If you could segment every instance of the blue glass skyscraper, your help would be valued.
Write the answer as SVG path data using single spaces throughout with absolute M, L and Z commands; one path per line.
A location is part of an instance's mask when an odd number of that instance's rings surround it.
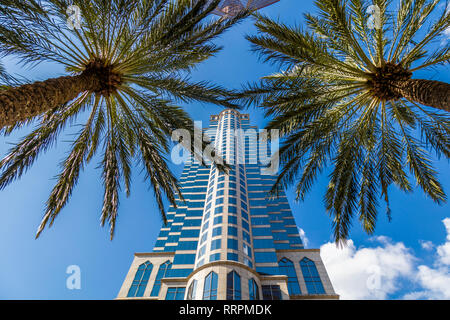
M 215 165 L 202 166 L 192 158 L 188 159 L 180 179 L 181 188 L 184 201 L 178 200 L 177 207 L 168 209 L 168 223 L 162 227 L 152 253 L 137 253 L 117 298 L 130 299 L 140 298 L 160 300 L 169 299 L 203 300 L 316 299 L 337 299 L 321 258 L 319 249 L 305 249 L 303 245 L 285 193 L 281 190 L 276 198 L 270 198 L 269 193 L 277 177 L 276 165 L 269 163 L 271 148 L 254 126 L 250 125 L 249 115 L 229 109 L 211 117 L 209 127 L 206 131 L 221 156 L 231 165 L 228 174 L 219 171 Z

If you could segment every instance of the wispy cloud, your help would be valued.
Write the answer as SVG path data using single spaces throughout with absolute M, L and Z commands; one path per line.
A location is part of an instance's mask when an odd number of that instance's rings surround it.
M 302 228 L 298 227 L 299 234 L 303 244 L 306 249 L 307 246 L 308 248 L 309 240 L 306 236 L 306 234 L 304 230 Z
M 434 244 L 431 241 L 419 240 L 419 242 L 421 246 L 423 249 L 428 251 L 433 249 L 434 248 Z

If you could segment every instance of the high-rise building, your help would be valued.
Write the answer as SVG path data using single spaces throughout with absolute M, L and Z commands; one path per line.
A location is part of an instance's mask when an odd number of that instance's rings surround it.
M 218 115 L 211 116 L 209 128 L 205 130 L 220 154 L 231 167 L 228 173 L 220 172 L 215 165 L 202 166 L 190 157 L 187 161 L 180 179 L 181 190 L 185 201 L 177 200 L 177 208 L 170 207 L 167 214 L 168 222 L 162 227 L 152 253 L 136 253 L 134 259 L 117 298 L 142 298 L 160 300 L 182 299 L 191 300 L 214 300 L 337 299 L 321 258 L 319 249 L 305 249 L 303 245 L 285 193 L 281 190 L 276 198 L 268 195 L 277 177 L 275 162 L 268 166 L 272 148 L 256 127 L 250 125 L 249 115 L 228 108 Z

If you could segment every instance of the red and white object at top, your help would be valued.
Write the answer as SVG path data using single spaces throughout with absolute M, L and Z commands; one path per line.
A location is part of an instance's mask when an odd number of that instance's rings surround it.
M 222 0 L 217 7 L 212 13 L 221 16 L 233 16 L 243 9 L 256 10 L 266 7 L 279 1 L 280 0 Z

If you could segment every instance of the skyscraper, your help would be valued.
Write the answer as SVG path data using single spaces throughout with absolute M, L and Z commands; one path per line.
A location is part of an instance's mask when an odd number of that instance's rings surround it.
M 177 207 L 168 209 L 168 223 L 162 227 L 152 253 L 136 253 L 134 259 L 117 298 L 141 298 L 160 300 L 180 299 L 193 300 L 239 300 L 338 299 L 334 291 L 320 256 L 319 249 L 305 249 L 303 245 L 285 193 L 281 190 L 277 198 L 271 198 L 268 194 L 277 177 L 274 167 L 274 161 L 270 164 L 271 147 L 256 127 L 250 125 L 249 115 L 228 108 L 218 115 L 211 116 L 209 128 L 205 130 L 218 151 L 231 167 L 228 174 L 219 171 L 215 165 L 202 166 L 190 157 L 187 161 L 180 179 L 181 190 L 185 201 L 177 200 Z

